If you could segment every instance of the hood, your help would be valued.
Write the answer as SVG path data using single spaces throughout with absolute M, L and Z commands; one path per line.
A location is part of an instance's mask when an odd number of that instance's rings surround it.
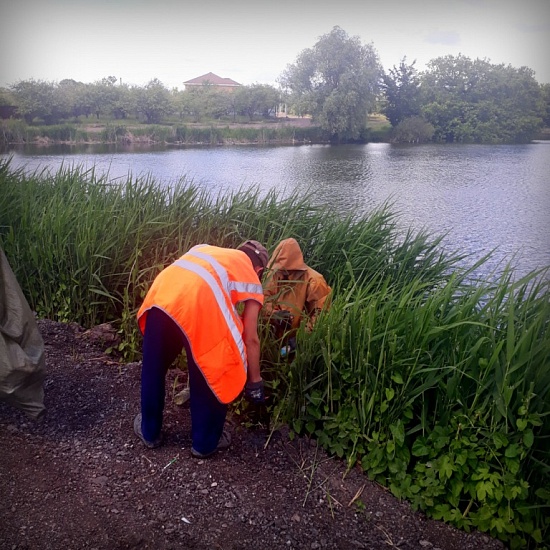
M 293 238 L 289 238 L 280 242 L 275 249 L 268 264 L 269 268 L 275 271 L 279 270 L 290 271 L 298 270 L 303 271 L 307 269 L 307 265 L 304 263 L 303 254 L 297 241 Z

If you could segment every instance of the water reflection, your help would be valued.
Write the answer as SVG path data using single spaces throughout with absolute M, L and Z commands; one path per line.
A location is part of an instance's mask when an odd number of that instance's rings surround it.
M 443 243 L 448 249 L 471 253 L 473 262 L 494 248 L 498 249 L 489 268 L 495 268 L 500 262 L 510 260 L 515 254 L 519 274 L 550 264 L 550 240 L 548 236 L 550 213 L 550 143 L 511 146 L 449 145 L 398 146 L 386 144 L 349 145 L 337 147 L 323 146 L 270 147 L 238 146 L 232 147 L 176 148 L 140 146 L 105 146 L 29 148 L 12 150 L 14 166 L 25 166 L 28 171 L 46 166 L 55 171 L 61 164 L 73 164 L 95 169 L 96 173 L 108 173 L 111 179 L 151 174 L 163 185 L 170 185 L 184 176 L 215 194 L 256 185 L 263 194 L 274 188 L 283 196 L 293 192 L 310 193 L 314 203 L 329 206 L 337 212 L 363 214 L 389 201 L 393 202 L 401 228 L 426 229 L 434 235 L 447 234 Z

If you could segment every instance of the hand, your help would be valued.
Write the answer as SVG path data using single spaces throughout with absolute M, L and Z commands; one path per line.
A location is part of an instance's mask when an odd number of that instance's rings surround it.
M 264 383 L 262 379 L 258 382 L 247 382 L 245 386 L 245 390 L 244 394 L 246 399 L 250 402 L 257 405 L 265 403 Z
M 278 328 L 285 331 L 289 329 L 292 325 L 293 319 L 293 315 L 289 311 L 285 310 L 278 310 L 272 313 L 271 322 Z

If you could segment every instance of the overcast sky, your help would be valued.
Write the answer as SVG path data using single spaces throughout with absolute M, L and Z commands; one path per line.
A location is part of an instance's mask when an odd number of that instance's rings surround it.
M 338 25 L 351 36 L 359 36 L 363 44 L 372 43 L 386 71 L 406 56 L 408 62 L 417 61 L 416 68 L 423 71 L 427 62 L 439 56 L 462 54 L 473 59 L 484 58 L 493 63 L 531 67 L 540 83 L 550 83 L 550 0 L 326 0 L 154 0 L 3 0 L 0 4 L 0 87 L 31 78 L 52 81 L 70 78 L 87 83 L 112 75 L 126 83 L 142 86 L 155 77 L 168 87 L 183 88 L 183 82 L 209 72 L 246 84 L 258 83 L 273 84 L 287 65 L 294 62 L 301 51 L 314 45 L 318 38 Z

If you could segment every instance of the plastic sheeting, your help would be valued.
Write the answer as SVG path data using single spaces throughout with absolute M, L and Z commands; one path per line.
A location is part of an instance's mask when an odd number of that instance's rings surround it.
M 44 399 L 45 358 L 44 349 L 44 343 L 33 314 L 2 249 L 0 247 L 0 400 L 8 403 L 20 409 L 32 418 L 39 418 L 45 412 Z

